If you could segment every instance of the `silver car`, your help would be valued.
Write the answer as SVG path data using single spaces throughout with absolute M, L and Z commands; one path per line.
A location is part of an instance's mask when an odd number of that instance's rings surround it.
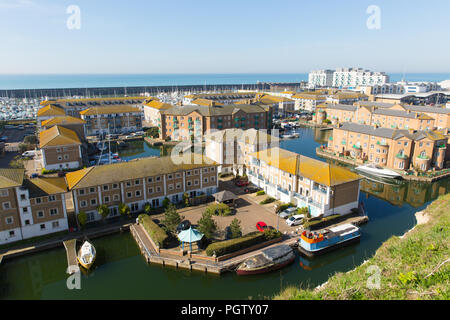
M 291 216 L 293 215 L 297 212 L 297 208 L 293 207 L 291 207 L 285 210 L 280 213 L 279 214 L 280 217 L 284 219 L 286 219 Z

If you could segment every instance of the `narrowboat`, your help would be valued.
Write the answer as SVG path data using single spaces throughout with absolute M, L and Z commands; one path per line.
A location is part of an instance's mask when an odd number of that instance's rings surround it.
M 314 232 L 308 231 L 304 231 L 302 234 L 298 244 L 298 250 L 303 254 L 309 257 L 313 257 L 335 249 L 337 248 L 360 240 L 361 233 L 359 228 L 351 224 L 344 224 L 335 227 Z
M 295 254 L 293 250 L 290 246 L 286 245 L 281 245 L 271 248 L 265 249 L 259 254 L 248 259 L 239 265 L 236 271 L 237 275 L 252 275 L 265 273 L 277 270 L 282 268 L 294 262 L 295 258 Z

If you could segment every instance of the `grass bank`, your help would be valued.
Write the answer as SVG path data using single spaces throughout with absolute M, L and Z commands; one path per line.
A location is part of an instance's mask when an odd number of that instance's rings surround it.
M 273 298 L 277 300 L 313 300 L 317 299 L 328 300 L 350 300 L 369 299 L 382 300 L 441 299 L 446 300 L 450 299 L 450 261 L 449 257 L 450 193 L 437 199 L 422 212 L 417 214 L 418 225 L 402 237 L 392 237 L 381 246 L 373 257 L 352 271 L 345 273 L 338 273 L 333 276 L 323 285 L 315 289 L 289 287 Z M 379 286 L 376 286 L 379 277 Z

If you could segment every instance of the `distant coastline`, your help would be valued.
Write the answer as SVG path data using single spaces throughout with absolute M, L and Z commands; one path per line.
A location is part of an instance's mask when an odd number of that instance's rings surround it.
M 280 74 L 262 73 L 260 74 L 112 74 L 104 75 L 100 74 L 48 75 L 0 75 L 0 90 L 23 90 L 46 89 L 93 88 L 116 87 L 125 87 L 166 86 L 201 85 L 238 84 L 255 84 L 263 82 L 284 83 L 298 83 L 302 81 L 308 81 L 308 73 L 288 74 Z M 450 79 L 450 73 L 390 73 L 391 82 L 401 81 L 403 79 L 407 81 L 429 81 L 438 82 Z

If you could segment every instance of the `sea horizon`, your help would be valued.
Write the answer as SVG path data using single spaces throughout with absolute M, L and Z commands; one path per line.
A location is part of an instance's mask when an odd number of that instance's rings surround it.
M 92 88 L 115 87 L 137 87 L 170 86 L 195 85 L 257 84 L 262 82 L 283 83 L 298 83 L 302 81 L 308 81 L 308 73 L 151 73 L 142 73 L 138 74 L 0 74 L 0 90 L 28 90 L 51 89 Z M 439 82 L 450 79 L 450 73 L 387 73 L 390 77 L 390 82 L 395 82 L 403 80 L 411 82 L 420 81 Z

